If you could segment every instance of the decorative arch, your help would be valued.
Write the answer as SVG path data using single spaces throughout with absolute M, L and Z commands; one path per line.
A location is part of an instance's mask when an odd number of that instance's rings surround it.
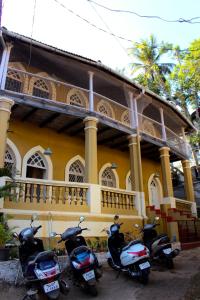
M 67 95 L 67 99 L 66 100 L 67 104 L 73 105 L 81 107 L 88 108 L 88 100 L 84 93 L 82 91 L 75 88 L 71 88 L 73 89 L 70 89 Z
M 159 178 L 158 177 L 154 172 L 149 178 L 148 183 L 149 202 L 149 205 L 154 205 L 156 208 L 160 208 L 160 204 L 162 204 L 163 194 L 162 185 Z M 157 191 L 157 199 L 153 199 L 152 197 L 152 195 L 153 197 L 151 188 L 152 182 L 156 185 Z
M 142 123 L 142 128 L 143 132 L 144 132 L 154 137 L 158 136 L 156 135 L 156 131 L 153 123 L 151 123 L 153 122 L 147 119 L 145 119 Z
M 130 170 L 129 170 L 126 176 L 126 190 L 131 191 L 132 191 L 131 180 L 131 174 Z
M 39 153 L 40 155 L 43 159 L 46 165 L 46 171 L 47 169 L 46 175 L 46 179 L 48 180 L 52 180 L 53 178 L 53 167 L 51 159 L 49 156 L 43 154 L 45 149 L 39 145 L 38 145 L 29 150 L 25 155 L 23 159 L 22 166 L 22 177 L 25 178 L 26 178 L 27 163 L 30 157 L 36 153 Z
M 82 165 L 84 168 L 85 170 L 85 160 L 79 155 L 77 155 L 75 156 L 68 161 L 65 168 L 65 181 L 69 182 L 67 181 L 69 181 L 69 177 L 70 169 L 71 165 L 77 161 L 79 161 Z
M 109 168 L 112 172 L 114 176 L 116 185 L 116 188 L 119 188 L 119 178 L 116 170 L 115 169 L 111 169 L 111 163 L 107 163 L 103 165 L 99 172 L 99 183 L 101 186 L 102 176 L 105 170 Z
M 130 126 L 130 115 L 128 110 L 127 110 L 123 112 L 121 116 L 121 122 L 125 124 L 126 125 Z
M 115 119 L 115 114 L 113 109 L 111 105 L 106 101 L 102 99 L 98 102 L 97 107 L 97 112 L 98 112 L 104 115 L 113 119 Z
M 28 85 L 28 78 L 24 73 L 20 72 L 21 71 L 26 71 L 25 67 L 19 62 L 9 62 L 9 67 L 7 73 L 5 89 L 6 89 L 21 93 L 27 93 Z M 16 69 L 14 70 L 11 69 Z M 19 71 L 17 71 L 18 69 Z
M 48 74 L 45 72 L 40 72 L 35 74 L 35 78 L 34 76 L 30 79 L 29 84 L 29 88 L 28 93 L 31 94 L 33 93 L 34 84 L 38 81 L 40 81 L 39 84 L 43 85 L 45 84 L 48 88 L 49 94 L 49 98 L 53 100 L 56 100 L 56 88 L 54 82 L 51 81 Z M 41 77 L 43 78 L 38 78 L 37 75 Z M 45 80 L 45 76 L 47 79 L 49 80 Z
M 21 171 L 22 161 L 21 156 L 19 151 L 15 144 L 9 139 L 7 137 L 7 144 L 8 146 L 12 151 L 15 157 L 16 165 L 15 163 L 16 171 L 16 177 L 19 177 L 20 173 L 21 175 Z

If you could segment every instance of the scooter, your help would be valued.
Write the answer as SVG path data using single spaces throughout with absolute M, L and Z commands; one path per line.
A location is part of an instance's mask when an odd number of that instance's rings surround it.
M 114 216 L 114 224 L 110 226 L 110 230 L 106 232 L 109 235 L 108 240 L 108 248 L 107 261 L 110 266 L 114 269 L 120 272 L 124 272 L 129 274 L 133 278 L 137 278 L 141 283 L 146 284 L 148 283 L 150 271 L 149 252 L 148 248 L 139 240 L 134 240 L 125 245 L 125 242 L 123 233 L 120 233 L 120 228 L 124 223 L 117 223 L 119 216 Z
M 42 226 L 33 227 L 32 224 L 34 219 L 32 217 L 30 227 L 23 229 L 19 234 L 15 233 L 12 235 L 19 240 L 19 258 L 22 270 L 26 285 L 28 289 L 26 294 L 23 300 L 28 299 L 36 300 L 38 292 L 40 292 L 46 295 L 48 299 L 58 299 L 60 292 L 66 295 L 69 290 L 68 286 L 65 281 L 60 279 L 61 271 L 58 263 L 58 259 L 56 255 L 53 251 L 44 251 L 44 248 L 42 240 L 34 237 L 38 231 Z
M 174 266 L 173 258 L 174 258 L 179 254 L 180 250 L 178 249 L 172 249 L 172 245 L 169 238 L 166 234 L 162 234 L 158 235 L 156 230 L 154 229 L 161 224 L 155 222 L 159 220 L 159 216 L 158 218 L 157 216 L 152 224 L 145 224 L 143 228 L 140 230 L 143 235 L 143 241 L 150 251 L 150 256 L 152 261 L 161 262 L 159 263 L 165 264 L 165 265 L 168 269 L 172 269 Z M 140 228 L 138 224 L 134 224 L 136 228 Z
M 73 275 L 74 283 L 90 293 L 93 297 L 98 295 L 96 284 L 98 280 L 102 275 L 101 267 L 100 267 L 97 259 L 95 255 L 92 250 L 88 248 L 84 237 L 80 235 L 84 230 L 88 230 L 88 228 L 81 228 L 80 225 L 84 220 L 84 217 L 80 217 L 79 221 L 78 226 L 69 228 L 64 231 L 64 233 L 60 234 L 61 238 L 58 243 L 65 241 L 65 247 L 69 256 L 70 263 L 71 269 Z M 53 232 L 54 236 L 59 235 Z

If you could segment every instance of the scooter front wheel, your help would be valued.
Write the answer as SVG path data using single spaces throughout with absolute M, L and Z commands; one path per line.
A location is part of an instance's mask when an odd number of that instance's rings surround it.
M 145 285 L 148 284 L 149 278 L 149 272 L 145 271 L 141 271 L 139 277 L 139 282 L 140 282 Z
M 89 286 L 89 293 L 94 297 L 95 297 L 99 294 L 98 293 L 96 285 L 93 285 Z
M 173 269 L 174 267 L 174 263 L 172 258 L 166 258 L 166 262 L 165 263 L 167 268 L 169 269 Z

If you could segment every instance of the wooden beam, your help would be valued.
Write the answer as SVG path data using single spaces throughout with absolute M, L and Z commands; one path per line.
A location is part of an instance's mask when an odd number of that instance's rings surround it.
M 108 127 L 104 127 L 104 128 L 98 130 L 97 133 L 99 135 L 103 133 L 112 129 L 113 128 Z
M 26 114 L 22 117 L 21 121 L 24 122 L 25 121 L 39 109 L 35 107 L 33 108 Z
M 66 130 L 78 124 L 79 122 L 80 124 L 80 119 L 76 119 L 74 120 L 70 122 L 69 122 L 63 126 L 59 129 L 58 128 L 57 133 L 61 133 Z
M 97 142 L 100 144 L 115 140 L 116 139 L 121 137 L 121 138 L 125 135 L 121 132 L 119 133 L 118 133 L 109 137 L 106 138 L 99 141 Z
M 84 132 L 84 127 L 80 127 L 78 128 L 73 130 L 68 133 L 70 134 L 68 135 L 73 136 L 81 132 Z
M 50 123 L 54 120 L 59 116 L 60 116 L 60 113 L 57 113 L 57 112 L 51 115 L 51 116 L 47 118 L 39 124 L 40 129 L 41 128 L 45 127 L 48 123 Z

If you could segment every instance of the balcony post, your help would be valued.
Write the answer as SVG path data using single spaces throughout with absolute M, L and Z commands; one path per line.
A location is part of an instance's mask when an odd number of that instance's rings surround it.
M 98 184 L 97 160 L 97 125 L 98 121 L 99 120 L 94 117 L 87 117 L 84 119 L 85 127 L 85 179 L 87 183 L 96 184 Z
M 11 50 L 13 46 L 10 42 L 8 45 L 7 43 L 5 50 L 4 48 L 3 52 L 0 68 L 0 88 L 3 89 L 5 88 L 6 78 L 7 74 L 8 66 L 10 55 Z
M 142 167 L 141 155 L 140 142 L 140 137 L 138 134 L 134 134 L 129 136 L 129 147 L 130 159 L 131 179 L 131 184 L 132 190 L 137 192 L 136 203 L 139 215 L 143 215 L 143 217 L 146 217 L 145 203 L 144 194 L 143 180 Z
M 184 184 L 186 195 L 186 200 L 193 202 L 194 202 L 194 191 L 193 186 L 192 175 L 191 171 L 190 164 L 189 160 L 183 160 L 181 161 L 182 165 L 184 174 Z
M 161 164 L 163 183 L 163 190 L 164 198 L 168 198 L 173 197 L 173 188 L 171 175 L 170 162 L 170 158 L 169 160 L 170 155 L 170 153 L 169 155 L 170 148 L 167 147 L 163 147 L 159 149 L 160 153 Z
M 89 76 L 89 109 L 90 111 L 94 111 L 94 101 L 93 86 L 93 79 L 94 73 L 90 71 L 88 72 Z
M 9 121 L 11 110 L 12 105 L 13 107 L 14 101 L 8 98 L 2 97 L 0 99 L 0 168 L 3 168 L 4 166 L 4 162 L 6 147 L 7 132 L 9 124 Z
M 166 141 L 167 139 L 166 135 L 166 131 L 165 127 L 164 118 L 163 108 L 160 108 L 160 113 L 162 128 L 162 137 L 163 141 L 167 142 Z
M 131 128 L 136 128 L 137 126 L 136 116 L 135 109 L 135 104 L 136 100 L 134 103 L 133 94 L 132 92 L 129 92 L 130 110 L 131 108 Z

